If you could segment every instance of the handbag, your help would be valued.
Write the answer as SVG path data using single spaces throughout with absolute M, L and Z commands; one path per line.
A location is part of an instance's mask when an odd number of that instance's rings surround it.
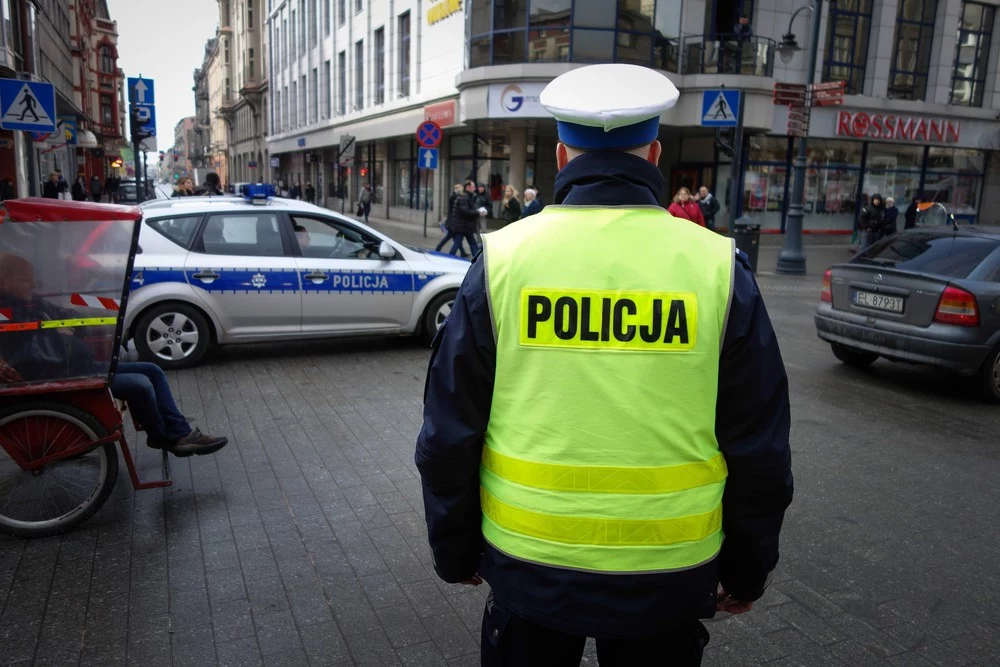
M 364 213 L 364 209 L 363 204 L 359 201 L 356 212 L 356 216 L 361 217 L 363 217 Z

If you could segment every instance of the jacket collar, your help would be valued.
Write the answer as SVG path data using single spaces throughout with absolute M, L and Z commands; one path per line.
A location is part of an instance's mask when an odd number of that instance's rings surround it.
M 556 176 L 554 202 L 558 204 L 575 206 L 659 206 L 664 194 L 665 186 L 662 174 L 656 166 L 637 156 L 627 153 L 604 151 L 595 151 L 582 154 L 569 162 Z

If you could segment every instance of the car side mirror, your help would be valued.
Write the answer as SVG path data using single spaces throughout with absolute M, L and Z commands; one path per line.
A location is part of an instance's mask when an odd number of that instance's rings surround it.
M 396 257 L 396 252 L 392 245 L 386 241 L 382 241 L 379 246 L 378 251 L 379 257 L 386 260 L 390 260 Z

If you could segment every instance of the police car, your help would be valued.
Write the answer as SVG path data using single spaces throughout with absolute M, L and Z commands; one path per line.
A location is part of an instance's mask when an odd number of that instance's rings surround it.
M 143 218 L 124 327 L 141 357 L 169 369 L 196 365 L 210 345 L 368 334 L 412 334 L 431 338 L 450 311 L 454 296 L 469 266 L 467 261 L 400 244 L 363 224 L 304 202 L 274 198 L 271 185 L 245 186 L 244 197 L 189 197 L 143 203 Z

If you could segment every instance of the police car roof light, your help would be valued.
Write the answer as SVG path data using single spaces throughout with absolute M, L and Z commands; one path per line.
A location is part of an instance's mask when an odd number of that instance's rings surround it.
M 263 183 L 258 183 L 254 184 L 244 184 L 241 188 L 243 197 L 250 203 L 263 203 L 276 195 L 275 187 L 271 184 Z

